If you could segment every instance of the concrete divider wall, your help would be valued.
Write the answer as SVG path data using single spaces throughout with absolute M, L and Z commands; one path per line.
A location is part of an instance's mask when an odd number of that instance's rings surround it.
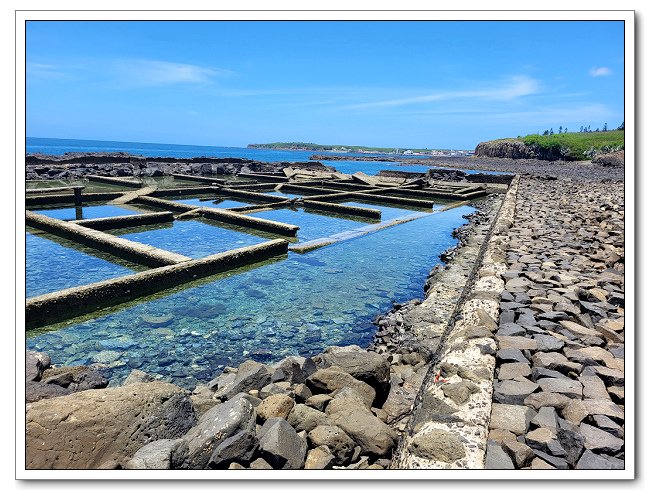
M 26 224 L 45 231 L 105 252 L 117 256 L 126 260 L 151 267 L 164 266 L 192 260 L 188 257 L 160 249 L 145 244 L 134 242 L 87 227 L 82 226 L 76 223 L 63 221 L 32 212 L 26 210 Z
M 138 188 L 142 187 L 142 183 L 140 180 L 120 178 L 121 177 L 108 177 L 96 175 L 86 175 L 86 178 L 91 181 L 102 183 L 118 185 Z
M 167 211 L 165 212 L 158 212 L 147 214 L 141 214 L 120 216 L 72 221 L 70 221 L 80 226 L 88 227 L 102 230 L 136 226 L 169 222 L 174 220 L 173 212 Z
M 229 188 L 222 188 L 217 191 L 218 195 L 223 195 L 244 200 L 261 201 L 269 203 L 274 203 L 285 201 L 287 200 L 287 198 L 279 195 L 278 196 L 259 193 L 248 191 Z
M 339 204 L 310 200 L 303 200 L 302 202 L 305 207 L 327 212 L 332 212 L 367 218 L 377 219 L 381 219 L 381 210 L 360 207 L 343 205 Z
M 26 301 L 26 328 L 34 328 L 58 322 L 103 308 L 122 303 L 204 277 L 287 253 L 288 241 L 281 239 L 276 239 L 270 241 L 184 262 L 83 286 L 76 287 L 31 298 Z
M 207 208 L 201 208 L 200 213 L 204 217 L 238 226 L 248 227 L 271 233 L 294 237 L 299 229 L 299 226 L 263 219 L 256 218 L 226 210 Z
M 74 194 L 57 194 L 26 197 L 25 200 L 26 206 L 29 207 L 52 204 L 68 204 L 72 205 L 75 201 Z M 83 203 L 112 200 L 128 193 L 123 191 L 118 192 L 90 193 L 84 193 L 80 196 Z

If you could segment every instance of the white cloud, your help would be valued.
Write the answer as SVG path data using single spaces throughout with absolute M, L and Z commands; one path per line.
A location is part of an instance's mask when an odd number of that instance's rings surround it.
M 211 82 L 215 77 L 228 75 L 232 73 L 228 70 L 204 67 L 195 65 L 173 62 L 153 60 L 131 59 L 118 61 L 115 68 L 119 73 L 119 79 L 131 85 L 140 86 L 159 86 L 179 84 L 206 84 Z
M 59 66 L 51 64 L 28 62 L 26 65 L 26 75 L 28 79 L 49 79 L 66 80 L 73 79 L 73 76 Z
M 613 73 L 612 72 L 609 68 L 605 67 L 599 67 L 597 68 L 593 68 L 590 70 L 590 74 L 592 77 L 607 76 L 611 75 Z
M 433 93 L 398 99 L 376 101 L 350 105 L 348 108 L 358 108 L 391 107 L 430 102 L 436 102 L 463 99 L 472 99 L 486 101 L 509 101 L 521 97 L 537 93 L 540 88 L 539 82 L 527 76 L 515 76 L 505 83 L 488 87 L 455 91 L 441 91 Z

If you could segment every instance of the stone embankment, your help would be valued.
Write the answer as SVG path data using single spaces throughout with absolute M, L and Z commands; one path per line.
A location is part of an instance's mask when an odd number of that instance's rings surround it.
M 528 468 L 537 469 L 622 469 L 624 464 L 624 228 L 623 183 L 558 180 L 528 176 L 521 180 L 514 224 L 509 234 L 505 288 L 501 298 L 496 356 L 497 360 L 486 467 L 500 469 Z
M 26 180 L 80 179 L 88 175 L 98 175 L 110 177 L 154 177 L 175 174 L 210 175 L 233 175 L 238 173 L 279 172 L 288 167 L 314 169 L 322 171 L 332 171 L 336 170 L 317 162 L 262 162 L 238 158 L 215 158 L 201 157 L 182 159 L 178 158 L 146 157 L 122 153 L 69 153 L 59 156 L 32 154 L 26 155 Z

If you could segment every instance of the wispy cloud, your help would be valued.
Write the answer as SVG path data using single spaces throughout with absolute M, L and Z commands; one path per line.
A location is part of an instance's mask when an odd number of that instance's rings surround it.
M 67 80 L 74 79 L 74 76 L 69 72 L 60 66 L 52 64 L 37 63 L 33 62 L 28 62 L 26 65 L 26 75 L 28 79 L 48 79 Z
M 114 66 L 119 80 L 132 86 L 161 86 L 181 84 L 210 84 L 216 77 L 232 75 L 232 71 L 219 68 L 212 68 L 182 63 L 156 60 L 134 59 L 118 60 Z
M 590 75 L 593 77 L 608 76 L 612 74 L 612 72 L 609 68 L 605 67 L 600 67 L 596 68 L 592 68 L 590 71 Z
M 540 85 L 538 81 L 527 76 L 516 76 L 504 83 L 498 84 L 491 86 L 473 89 L 457 90 L 452 91 L 448 90 L 403 98 L 368 102 L 349 105 L 345 107 L 351 109 L 384 107 L 392 107 L 431 102 L 438 102 L 462 99 L 474 99 L 488 101 L 509 101 L 521 97 L 537 93 L 540 89 Z

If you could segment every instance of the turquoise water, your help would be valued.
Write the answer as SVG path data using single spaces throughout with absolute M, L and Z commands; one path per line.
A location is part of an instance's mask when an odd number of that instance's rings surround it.
M 422 286 L 431 268 L 439 262 L 438 255 L 455 243 L 450 233 L 465 222 L 462 216 L 473 212 L 474 208 L 463 206 L 326 247 L 304 255 L 289 253 L 288 257 L 238 274 L 229 273 L 222 278 L 131 306 L 110 314 L 61 327 L 28 332 L 27 348 L 48 352 L 55 364 L 87 364 L 99 361 L 109 364 L 108 376 L 118 378 L 124 377 L 134 368 L 158 374 L 184 387 L 193 388 L 197 381 L 207 381 L 219 374 L 225 365 L 235 366 L 247 358 L 268 362 L 290 355 L 314 355 L 330 345 L 368 344 L 375 332 L 372 319 L 390 309 L 392 303 L 423 296 Z
M 411 217 L 411 216 L 438 210 L 445 205 L 434 205 L 432 210 L 423 209 L 419 210 L 408 209 L 391 205 L 378 205 L 356 201 L 350 201 L 348 202 L 343 202 L 340 204 L 351 206 L 381 210 L 382 214 L 381 219 L 382 222 L 394 219 L 401 218 Z
M 232 208 L 246 206 L 252 203 L 236 201 L 236 200 L 220 198 L 211 199 L 199 198 L 181 198 L 170 200 L 175 202 L 182 203 L 194 206 L 199 206 L 211 208 Z
M 286 197 L 286 198 L 293 199 L 303 196 L 307 196 L 305 195 L 298 194 L 292 193 L 288 193 L 276 191 L 269 191 L 262 193 L 265 194 Z
M 42 209 L 33 210 L 33 212 L 57 219 L 66 220 L 75 220 L 99 218 L 128 215 L 132 215 L 142 213 L 141 211 L 135 210 L 121 206 L 113 205 L 85 205 L 78 207 L 66 207 Z
M 111 231 L 110 232 L 128 240 L 146 244 L 193 258 L 199 258 L 233 249 L 269 241 L 260 237 L 243 232 L 230 230 L 221 225 L 204 222 L 197 220 L 186 220 L 160 226 L 142 226 L 135 232 L 125 232 L 125 230 Z
M 312 240 L 359 228 L 368 223 L 347 218 L 339 217 L 335 214 L 329 215 L 323 215 L 302 209 L 279 209 L 268 211 L 259 212 L 248 214 L 253 217 L 259 218 L 292 224 L 299 226 L 300 228 L 297 234 L 298 242 L 303 242 Z
M 133 270 L 103 259 L 111 258 L 99 252 L 95 252 L 80 245 L 48 235 L 47 237 L 39 236 L 28 231 L 26 235 L 26 296 L 30 297 L 61 290 L 66 288 L 88 284 L 133 273 Z M 101 255 L 103 258 L 98 257 L 91 254 Z

